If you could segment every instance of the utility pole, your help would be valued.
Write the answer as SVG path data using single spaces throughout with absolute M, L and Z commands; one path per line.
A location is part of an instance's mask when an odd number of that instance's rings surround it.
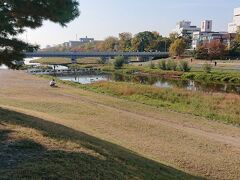
M 167 40 L 165 38 L 165 52 L 167 52 Z

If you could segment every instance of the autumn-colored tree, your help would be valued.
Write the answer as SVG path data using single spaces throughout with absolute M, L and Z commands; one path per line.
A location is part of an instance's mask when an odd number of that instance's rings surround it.
M 124 33 L 120 33 L 119 36 L 119 50 L 122 51 L 129 51 L 131 50 L 131 46 L 132 34 L 127 32 L 122 32 Z
M 181 56 L 185 51 L 187 45 L 185 41 L 183 40 L 185 39 L 180 38 L 182 39 L 176 39 L 171 45 L 169 51 L 172 56 Z
M 110 37 L 107 38 L 101 43 L 100 48 L 101 51 L 117 51 L 119 47 L 119 42 L 118 38 L 110 36 Z
M 209 42 L 207 46 L 208 48 L 208 55 L 210 59 L 216 59 L 223 58 L 226 53 L 226 46 L 219 40 L 213 40 Z
M 199 45 L 198 46 L 195 52 L 195 55 L 194 55 L 196 59 L 208 59 L 208 44 L 209 43 L 205 42 Z
M 174 44 L 175 40 L 177 40 L 179 38 L 179 34 L 175 32 L 169 34 L 169 38 L 172 44 L 173 42 Z

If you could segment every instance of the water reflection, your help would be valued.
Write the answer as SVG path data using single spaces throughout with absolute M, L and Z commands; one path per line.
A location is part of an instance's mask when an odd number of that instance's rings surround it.
M 169 79 L 167 79 L 156 77 L 138 75 L 134 75 L 112 74 L 91 74 L 93 75 L 89 75 L 63 76 L 59 77 L 60 79 L 65 80 L 72 81 L 84 84 L 88 84 L 99 81 L 117 81 L 124 82 L 139 83 L 143 84 L 150 85 L 161 88 L 175 88 L 173 87 L 185 89 L 190 91 L 194 91 L 215 92 L 220 92 L 235 93 L 240 94 L 240 85 L 225 84 L 211 83 L 198 82 L 189 80 Z
M 109 81 L 111 80 L 110 75 L 103 74 L 101 75 L 97 75 L 91 74 L 93 75 L 79 75 L 73 76 L 75 75 L 67 76 L 58 76 L 59 79 L 69 81 L 75 82 L 83 84 L 89 84 L 100 81 Z

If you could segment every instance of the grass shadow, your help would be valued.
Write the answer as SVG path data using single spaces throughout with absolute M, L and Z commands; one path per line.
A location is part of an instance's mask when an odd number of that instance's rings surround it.
M 70 141 L 99 154 L 105 158 L 100 158 L 83 152 L 67 151 L 59 149 L 55 150 L 51 150 L 32 140 L 26 139 L 22 139 L 18 141 L 12 142 L 12 144 L 7 146 L 0 143 L 0 172 L 0 179 L 14 179 L 18 178 L 45 179 L 124 179 L 202 179 L 202 178 L 191 175 L 176 169 L 154 161 L 143 157 L 125 148 L 97 138 L 81 132 L 72 129 L 62 125 L 51 122 L 38 118 L 20 113 L 0 108 L 0 124 L 8 123 L 30 128 L 40 131 L 44 136 L 61 141 Z M 3 131 L 0 134 L 0 139 L 2 142 L 11 131 Z

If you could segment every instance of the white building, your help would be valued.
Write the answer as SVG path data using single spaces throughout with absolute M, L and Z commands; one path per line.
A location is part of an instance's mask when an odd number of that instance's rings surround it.
M 212 20 L 205 20 L 201 22 L 201 32 L 212 32 L 212 28 L 213 24 Z
M 240 28 L 240 6 L 239 8 L 235 8 L 234 11 L 233 22 L 229 23 L 228 26 L 228 32 L 231 33 L 236 33 L 238 29 L 239 26 Z
M 175 32 L 181 36 L 192 36 L 193 32 L 199 32 L 201 29 L 200 28 L 196 26 L 192 26 L 191 23 L 191 21 L 181 21 L 177 23 L 176 28 L 174 31 Z
M 73 41 L 65 42 L 61 45 L 64 47 L 70 47 L 70 48 L 78 46 L 89 43 L 95 42 L 94 38 L 88 38 L 87 36 L 84 38 L 80 38 L 79 41 Z

